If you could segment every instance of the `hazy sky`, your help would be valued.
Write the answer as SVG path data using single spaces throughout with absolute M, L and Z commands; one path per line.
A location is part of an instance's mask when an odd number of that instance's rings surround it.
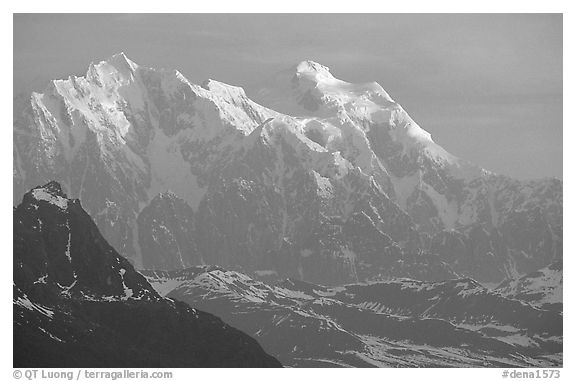
M 562 177 L 562 15 L 419 15 L 369 14 L 295 15 L 281 14 L 209 15 L 77 15 L 14 15 L 14 94 L 43 88 L 47 80 L 66 77 L 71 74 L 83 75 L 91 61 L 98 61 L 120 51 L 143 66 L 176 68 L 195 84 L 210 78 L 236 85 L 245 86 L 305 59 L 311 59 L 330 67 L 333 75 L 349 82 L 378 81 L 435 140 L 450 152 L 493 171 L 521 178 L 549 176 Z

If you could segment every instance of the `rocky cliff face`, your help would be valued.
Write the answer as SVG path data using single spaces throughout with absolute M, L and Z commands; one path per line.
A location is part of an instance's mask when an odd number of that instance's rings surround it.
M 219 318 L 159 295 L 141 274 L 108 244 L 78 200 L 68 199 L 57 182 L 52 182 L 25 194 L 22 202 L 14 211 L 14 284 L 13 289 L 14 367 L 269 367 L 280 366 L 279 362 L 264 352 L 254 339 L 222 322 Z
M 80 197 L 105 238 L 138 268 L 173 269 L 199 264 L 216 264 L 252 273 L 271 273 L 327 284 L 405 276 L 426 280 L 440 280 L 464 275 L 489 283 L 532 272 L 562 257 L 562 183 L 558 180 L 518 181 L 486 171 L 446 153 L 377 83 L 353 84 L 336 79 L 326 67 L 308 60 L 255 86 L 247 95 L 243 89 L 211 80 L 201 86 L 192 84 L 177 71 L 144 68 L 120 54 L 97 64 L 91 64 L 85 76 L 53 81 L 43 93 L 35 93 L 14 115 L 14 195 L 18 201 L 25 190 L 54 179 L 59 181 L 73 197 Z
M 137 227 L 139 232 L 147 232 L 138 236 L 138 243 L 142 256 L 142 267 L 149 269 L 167 269 L 184 268 L 200 264 L 202 260 L 197 244 L 197 238 L 195 214 L 190 206 L 171 192 L 159 194 L 142 210 L 137 219 Z

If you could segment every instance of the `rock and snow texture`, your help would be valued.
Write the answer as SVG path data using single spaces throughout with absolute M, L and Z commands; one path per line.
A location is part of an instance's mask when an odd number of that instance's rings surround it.
M 155 300 L 156 294 L 143 278 L 134 271 L 126 259 L 116 254 L 115 250 L 102 237 L 90 217 L 83 209 L 78 200 L 69 200 L 57 182 L 51 182 L 45 185 L 35 188 L 25 195 L 23 201 L 14 211 L 14 255 L 14 282 L 25 294 L 36 295 L 39 289 L 69 296 L 77 296 L 93 300 L 119 301 L 128 299 L 143 300 Z
M 33 93 L 26 104 L 14 112 L 14 201 L 18 203 L 26 189 L 57 179 L 72 197 L 79 197 L 108 242 L 139 268 L 172 269 L 201 264 L 216 264 L 249 272 L 289 276 L 326 284 L 405 276 L 426 280 L 440 280 L 465 275 L 490 284 L 542 268 L 562 256 L 562 184 L 559 180 L 519 181 L 489 173 L 446 152 L 377 83 L 353 84 L 335 78 L 327 67 L 311 61 L 303 62 L 256 85 L 247 93 L 241 88 L 210 80 L 200 85 L 192 84 L 177 70 L 160 70 L 142 67 L 120 53 L 101 63 L 91 64 L 85 76 L 52 81 L 43 93 Z
M 90 217 L 77 200 L 68 199 L 58 183 L 53 182 L 36 188 L 24 195 L 23 202 L 14 209 L 13 297 L 14 361 L 15 367 L 174 367 L 280 367 L 279 362 L 265 353 L 255 340 L 243 333 L 225 324 L 217 317 L 160 296 L 139 272 L 105 241 Z
M 248 333 L 258 340 L 266 351 L 276 357 L 286 366 L 303 367 L 373 367 L 453 367 L 558 366 L 562 364 L 562 314 L 557 311 L 544 311 L 517 300 L 505 297 L 487 289 L 471 279 L 461 279 L 432 283 L 404 279 L 400 280 L 349 285 L 330 288 L 295 280 L 285 280 L 274 285 L 263 283 L 243 274 L 213 266 L 201 266 L 178 271 L 142 271 L 158 292 L 220 316 L 224 321 Z
M 557 261 L 548 266 L 519 278 L 506 280 L 497 287 L 496 292 L 508 297 L 525 301 L 540 308 L 562 311 L 563 301 L 563 265 L 562 261 Z

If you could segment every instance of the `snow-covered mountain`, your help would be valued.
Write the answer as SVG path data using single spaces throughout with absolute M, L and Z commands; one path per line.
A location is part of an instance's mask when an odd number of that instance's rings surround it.
M 463 275 L 491 283 L 537 270 L 562 257 L 562 184 L 559 180 L 519 181 L 487 172 L 446 152 L 376 83 L 352 84 L 336 79 L 325 66 L 307 60 L 250 88 L 250 98 L 243 89 L 211 80 L 201 85 L 192 84 L 178 71 L 142 67 L 120 53 L 101 63 L 91 64 L 85 76 L 52 81 L 43 93 L 35 93 L 14 112 L 14 196 L 17 203 L 25 190 L 54 179 L 60 182 L 73 197 L 80 197 L 106 239 L 138 268 L 175 269 L 200 264 L 216 264 L 254 274 L 276 274 L 326 284 L 339 284 L 361 280 L 405 276 L 426 280 L 443 280 Z
M 266 351 L 276 357 L 286 366 L 301 367 L 343 366 L 362 367 L 436 367 L 467 366 L 482 367 L 539 366 L 558 366 L 562 364 L 562 314 L 556 311 L 544 311 L 518 300 L 504 297 L 485 288 L 471 279 L 461 279 L 432 283 L 405 279 L 364 284 L 355 284 L 331 288 L 290 279 L 271 285 L 252 279 L 244 274 L 212 266 L 200 266 L 177 271 L 142 271 L 157 292 L 220 316 L 223 320 L 256 338 Z
M 227 325 L 211 314 L 188 307 L 183 303 L 160 296 L 139 272 L 105 241 L 92 220 L 82 207 L 79 200 L 68 199 L 57 182 L 52 182 L 26 193 L 21 204 L 14 209 L 13 314 L 14 336 L 14 367 L 278 367 L 281 363 L 264 352 L 254 339 Z

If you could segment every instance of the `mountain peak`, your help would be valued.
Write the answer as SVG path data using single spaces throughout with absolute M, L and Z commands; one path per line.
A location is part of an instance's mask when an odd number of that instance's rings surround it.
M 329 73 L 330 69 L 327 67 L 321 64 L 311 60 L 306 60 L 302 61 L 296 65 L 296 71 L 300 73 L 312 72 L 319 73 Z
M 140 66 L 131 60 L 122 52 L 119 53 L 115 54 L 108 58 L 97 63 L 92 62 L 89 66 L 86 78 L 97 83 L 114 83 L 119 77 L 124 81 L 130 81 L 134 79 L 135 72 Z
M 124 52 L 120 52 L 113 55 L 105 61 L 116 68 L 118 70 L 126 69 L 130 71 L 134 71 L 138 68 L 138 64 L 131 60 L 126 56 Z
M 105 240 L 89 215 L 76 199 L 68 199 L 58 182 L 52 181 L 43 186 L 37 187 L 26 194 L 24 200 L 14 211 L 15 246 L 14 253 L 20 253 L 18 268 L 28 269 L 18 275 L 21 290 L 29 294 L 39 284 L 50 285 L 59 292 L 88 295 L 93 298 L 113 298 L 118 300 L 132 297 L 154 299 L 158 298 L 142 277 L 137 273 L 126 259 L 118 254 Z
M 227 100 L 237 99 L 246 97 L 246 93 L 242 87 L 230 85 L 216 80 L 210 79 L 206 79 L 201 85 L 201 87 Z
M 333 80 L 335 79 L 331 73 L 329 68 L 321 64 L 314 61 L 309 60 L 305 60 L 296 65 L 295 71 L 297 76 L 300 77 L 314 78 L 316 81 L 325 80 Z

